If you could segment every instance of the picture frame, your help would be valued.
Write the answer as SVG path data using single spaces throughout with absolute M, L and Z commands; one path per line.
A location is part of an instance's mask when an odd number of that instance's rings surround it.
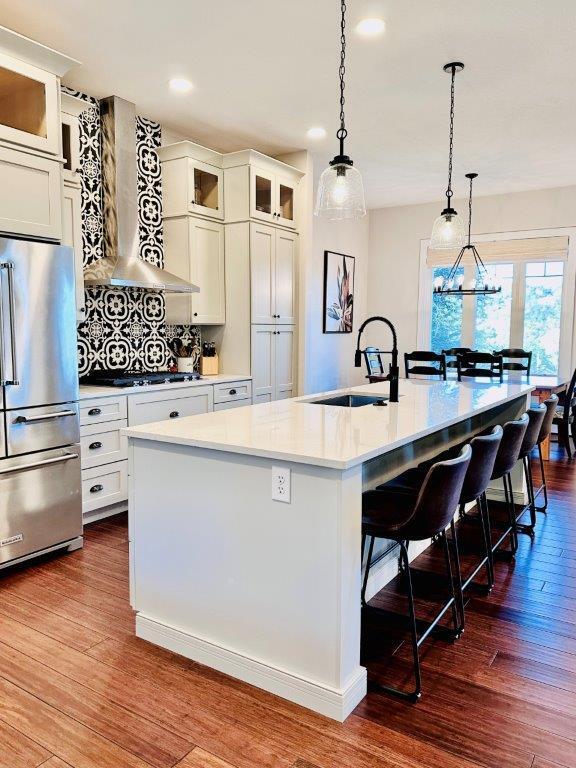
M 353 310 L 355 267 L 355 257 L 325 249 L 324 254 L 323 316 L 323 333 L 329 334 L 353 333 Z

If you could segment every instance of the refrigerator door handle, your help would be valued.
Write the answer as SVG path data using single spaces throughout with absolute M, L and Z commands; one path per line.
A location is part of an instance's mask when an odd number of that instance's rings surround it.
M 80 458 L 78 453 L 72 453 L 60 456 L 26 464 L 21 464 L 10 467 L 4 469 L 0 469 L 0 476 L 16 472 L 33 469 L 45 466 Z
M 60 418 L 70 416 L 76 416 L 76 411 L 72 410 L 65 410 L 56 412 L 40 414 L 31 416 L 19 416 L 15 419 L 15 423 L 22 424 L 28 424 L 46 420 Z
M 14 324 L 15 318 L 14 280 L 13 277 L 14 264 L 10 262 L 6 262 L 1 265 L 2 269 L 6 269 L 8 277 L 8 293 L 9 303 L 10 325 L 11 362 L 12 364 L 12 379 L 5 381 L 5 384 L 18 386 L 19 384 L 17 369 L 16 341 Z

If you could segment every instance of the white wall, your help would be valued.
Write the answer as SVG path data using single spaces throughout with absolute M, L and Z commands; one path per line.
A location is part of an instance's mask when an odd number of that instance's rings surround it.
M 417 338 L 418 284 L 419 276 L 420 241 L 429 238 L 433 222 L 444 204 L 439 203 L 371 210 L 370 217 L 368 283 L 368 314 L 382 314 L 390 318 L 397 328 L 401 353 L 416 348 Z M 474 198 L 473 230 L 474 234 L 482 234 L 576 226 L 576 186 Z M 467 217 L 467 200 L 456 200 L 455 207 L 462 216 Z

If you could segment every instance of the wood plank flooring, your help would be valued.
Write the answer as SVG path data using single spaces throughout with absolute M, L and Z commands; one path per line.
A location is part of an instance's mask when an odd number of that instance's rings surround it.
M 548 465 L 551 492 L 548 516 L 539 513 L 535 542 L 522 535 L 516 562 L 497 562 L 495 588 L 489 596 L 473 591 L 468 599 L 466 632 L 455 645 L 435 638 L 423 646 L 424 695 L 417 705 L 406 704 L 373 690 L 342 725 L 135 638 L 133 615 L 128 603 L 127 521 L 123 515 L 87 527 L 85 549 L 3 573 L 0 577 L 0 768 L 315 768 L 576 768 L 576 466 L 554 454 Z M 408 674 L 410 656 L 405 642 L 397 641 L 393 657 L 385 654 L 376 634 L 367 657 L 370 675 L 402 679 Z M 414 564 L 420 568 L 434 561 L 429 553 Z

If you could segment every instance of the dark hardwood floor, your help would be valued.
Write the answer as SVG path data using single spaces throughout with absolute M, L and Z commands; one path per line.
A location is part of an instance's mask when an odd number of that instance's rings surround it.
M 497 562 L 495 588 L 488 597 L 476 592 L 468 599 L 466 632 L 455 645 L 435 638 L 423 647 L 424 695 L 416 706 L 371 691 L 345 723 L 341 725 L 135 638 L 128 598 L 128 550 L 126 518 L 122 516 L 87 527 L 85 549 L 0 576 L 0 768 L 170 768 L 394 768 L 576 768 L 576 466 L 554 454 L 548 466 L 551 494 L 548 516 L 539 513 L 535 542 L 522 535 L 516 562 Z M 382 658 L 381 647 L 369 664 L 371 675 L 406 676 L 409 657 L 404 643 L 400 643 L 393 658 Z

